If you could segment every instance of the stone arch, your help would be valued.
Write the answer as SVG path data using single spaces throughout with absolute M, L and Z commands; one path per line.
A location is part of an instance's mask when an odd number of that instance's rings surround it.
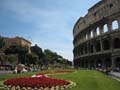
M 80 67 L 83 68 L 84 66 L 84 61 L 81 57 L 80 59 Z
M 110 41 L 108 39 L 104 39 L 106 40 L 103 40 L 103 50 L 109 50 L 110 48 Z
M 104 65 L 107 69 L 107 67 L 111 67 L 112 63 L 111 59 L 110 58 L 106 58 L 104 62 Z
M 86 58 L 84 61 L 85 66 L 84 64 L 85 69 L 86 68 L 88 68 L 88 60 Z
M 97 52 L 101 51 L 100 40 L 99 40 L 97 41 L 96 42 L 95 46 L 96 52 Z
M 108 28 L 107 24 L 104 24 L 103 28 L 104 32 L 104 33 L 108 32 Z
M 98 68 L 102 68 L 102 60 L 100 59 L 98 59 L 96 63 L 96 65 Z
M 90 65 L 90 69 L 94 69 L 95 68 L 95 64 L 94 59 L 91 59 L 89 63 Z
M 119 38 L 115 38 L 113 42 L 114 46 L 113 44 L 114 48 L 115 49 L 120 48 L 120 39 Z
M 100 35 L 100 29 L 101 28 L 97 27 L 96 32 L 97 36 Z
M 79 59 L 75 59 L 74 62 L 75 67 L 78 68 L 80 63 Z
M 83 55 L 83 48 L 80 47 L 80 55 Z
M 120 57 L 117 57 L 115 60 L 115 67 L 119 67 L 120 69 Z
M 94 45 L 92 43 L 90 46 L 90 53 L 93 53 L 94 51 Z
M 115 30 L 119 28 L 118 21 L 119 20 L 114 20 L 112 23 L 112 30 Z
M 90 37 L 93 38 L 93 31 L 90 32 Z
M 89 53 L 87 51 L 87 44 L 85 44 L 84 47 L 85 54 Z
M 88 40 L 88 34 L 86 34 L 86 40 Z

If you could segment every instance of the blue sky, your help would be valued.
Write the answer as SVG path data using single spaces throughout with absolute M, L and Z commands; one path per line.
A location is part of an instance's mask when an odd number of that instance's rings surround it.
M 34 44 L 38 44 L 41 48 L 46 49 L 50 49 L 55 52 L 72 61 L 73 59 L 73 37 L 72 33 L 73 31 L 73 27 L 75 23 L 80 16 L 84 16 L 87 13 L 88 9 L 100 0 L 0 0 L 0 35 L 5 36 L 11 37 L 20 36 L 25 38 L 29 40 Z

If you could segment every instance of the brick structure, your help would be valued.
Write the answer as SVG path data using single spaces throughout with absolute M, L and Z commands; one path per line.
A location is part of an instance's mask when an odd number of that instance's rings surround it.
M 28 49 L 29 53 L 31 53 L 30 46 L 31 48 L 31 42 L 21 37 L 16 37 L 14 38 L 4 38 L 5 44 L 5 46 L 3 48 L 5 49 L 11 46 L 21 45 L 21 46 L 29 48 Z
M 88 12 L 84 17 L 80 17 L 78 21 L 76 23 L 73 30 L 74 40 L 73 39 L 74 49 L 73 51 L 74 55 L 74 65 L 75 67 L 90 68 L 95 68 L 99 67 L 104 68 L 111 67 L 113 68 L 120 67 L 120 0 L 102 0 L 96 4 L 88 10 Z

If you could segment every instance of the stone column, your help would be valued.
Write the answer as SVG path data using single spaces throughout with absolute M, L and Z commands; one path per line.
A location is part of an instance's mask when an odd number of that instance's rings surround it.
M 101 62 L 102 68 L 103 68 L 107 67 L 106 66 L 105 58 L 102 58 L 102 64 Z
M 111 32 L 112 30 L 112 21 L 109 21 L 107 27 L 108 25 L 108 32 Z
M 84 36 L 82 34 L 82 42 L 84 42 Z
M 119 16 L 117 20 L 118 20 L 119 31 L 120 29 L 120 17 Z
M 111 58 L 112 62 L 112 66 L 111 64 L 112 70 L 114 70 L 116 66 L 115 65 L 115 57 L 113 57 Z
M 100 42 L 101 52 L 103 52 L 103 46 L 102 39 L 100 39 Z
M 88 58 L 88 69 L 90 69 L 90 60 Z
M 93 38 L 97 36 L 96 30 L 94 28 L 93 33 Z
M 87 66 L 86 63 L 86 59 L 84 59 L 84 68 L 88 67 Z
M 104 34 L 103 26 L 100 26 L 99 28 L 100 32 L 100 36 L 103 32 Z
M 87 49 L 88 55 L 90 53 L 89 50 L 89 43 L 87 43 Z
M 110 39 L 110 47 L 112 54 L 114 51 L 114 42 L 112 36 Z
M 82 68 L 84 68 L 84 60 L 82 58 Z
M 96 70 L 97 64 L 96 66 L 97 63 L 95 58 L 94 63 L 94 67 Z
M 83 45 L 82 49 L 83 47 L 82 51 L 83 49 L 83 55 L 85 55 L 85 47 Z
M 83 68 L 86 68 L 85 65 L 86 67 L 85 63 L 86 65 L 85 60 L 84 58 L 83 61 Z
M 88 59 L 86 59 L 86 67 L 88 70 Z
M 93 53 L 96 53 L 95 42 L 93 45 Z
M 85 37 L 84 33 L 83 36 L 83 42 L 86 40 Z
M 80 68 L 82 68 L 82 61 L 80 59 Z
M 88 32 L 88 39 L 91 39 L 90 32 Z

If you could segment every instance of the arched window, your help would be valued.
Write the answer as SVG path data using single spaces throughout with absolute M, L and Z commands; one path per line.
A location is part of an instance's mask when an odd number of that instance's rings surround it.
M 106 58 L 104 62 L 104 65 L 107 69 L 107 67 L 111 67 L 112 63 L 112 60 L 110 58 Z
M 114 47 L 115 49 L 120 48 L 120 39 L 119 38 L 115 38 L 114 41 Z
M 117 19 L 116 21 L 115 19 L 112 23 L 112 30 L 115 30 L 119 28 L 118 23 Z
M 91 43 L 90 48 L 90 52 L 93 53 L 94 51 L 94 47 Z
M 93 38 L 93 32 L 92 30 L 90 34 L 91 38 Z
M 104 33 L 108 32 L 108 28 L 106 23 L 104 26 Z
M 88 35 L 86 33 L 86 40 L 88 40 Z
M 98 26 L 96 30 L 97 36 L 100 35 L 100 30 Z

